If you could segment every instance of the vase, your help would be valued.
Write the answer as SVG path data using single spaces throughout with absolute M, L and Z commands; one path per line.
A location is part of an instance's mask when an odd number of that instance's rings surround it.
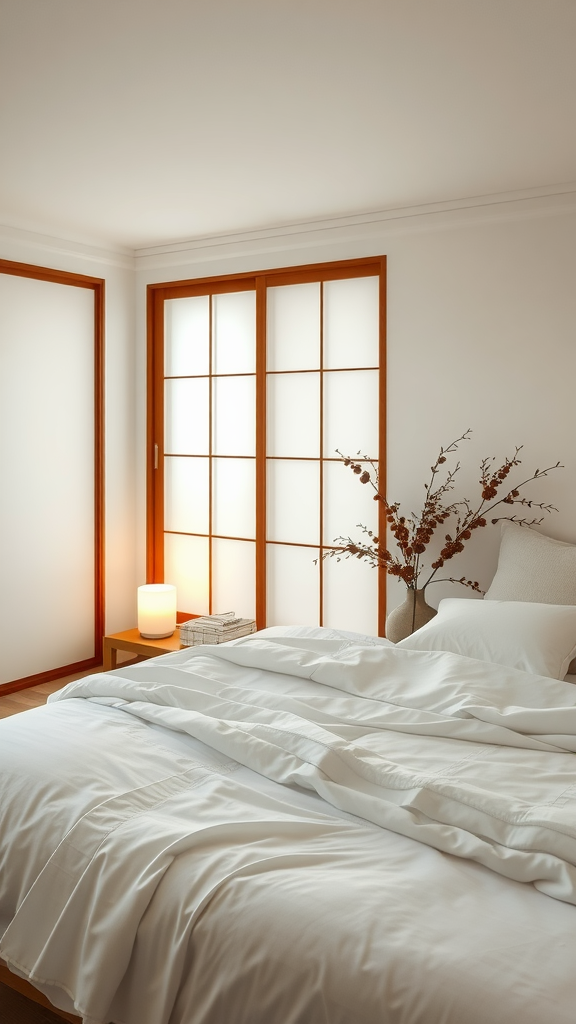
M 391 611 L 386 620 L 386 638 L 395 643 L 407 637 L 424 625 L 436 615 L 437 611 L 426 603 L 425 596 L 425 589 L 416 589 L 408 587 L 404 602 Z

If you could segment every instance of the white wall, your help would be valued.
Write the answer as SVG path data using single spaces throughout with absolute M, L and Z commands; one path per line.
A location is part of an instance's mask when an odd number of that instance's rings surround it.
M 136 585 L 143 581 L 137 577 L 137 565 L 135 459 L 135 413 L 136 409 L 133 258 L 131 253 L 113 252 L 8 228 L 0 228 L 0 257 L 4 259 L 102 278 L 106 281 L 105 364 L 105 565 L 106 632 L 112 632 L 134 626 L 136 614 Z M 41 614 L 41 607 L 24 611 Z
M 461 494 L 476 494 L 477 467 L 482 455 L 504 456 L 523 443 L 527 471 L 561 460 L 566 468 L 542 484 L 541 497 L 559 507 L 545 527 L 551 535 L 576 543 L 576 461 L 573 420 L 573 382 L 576 378 L 576 196 L 558 189 L 551 195 L 542 190 L 467 205 L 455 203 L 323 223 L 171 245 L 135 253 L 110 252 L 10 229 L 0 229 L 0 257 L 105 278 L 106 285 L 106 631 L 125 629 L 135 622 L 135 587 L 145 579 L 145 374 L 146 362 L 145 296 L 147 283 L 382 254 L 388 255 L 388 495 L 411 509 L 419 508 L 428 469 L 439 447 L 471 426 L 474 439 L 462 449 Z M 479 531 L 468 551 L 452 564 L 455 571 L 489 583 L 496 561 L 498 534 L 494 528 Z M 432 604 L 446 593 L 470 593 L 442 585 L 428 594 Z M 390 608 L 401 599 L 401 587 L 390 581 Z
M 565 467 L 529 493 L 534 497 L 557 505 L 559 509 L 542 528 L 553 536 L 576 543 L 576 456 L 573 397 L 576 367 L 576 195 L 559 189 L 495 197 L 474 204 L 452 203 L 376 216 L 359 217 L 276 232 L 264 231 L 137 252 L 138 422 L 138 491 L 140 575 L 144 548 L 145 296 L 146 284 L 385 253 L 388 257 L 388 497 L 419 511 L 430 466 L 440 448 L 471 426 L 474 438 L 461 448 L 462 467 L 457 495 L 473 498 L 479 493 L 477 469 L 482 456 L 495 455 L 499 463 L 520 444 L 525 446 L 522 471 L 530 472 L 561 460 Z M 454 574 L 471 576 L 487 587 L 495 569 L 499 534 L 497 526 L 479 530 L 465 553 L 452 563 Z M 465 597 L 473 592 L 441 583 L 427 595 L 432 605 L 448 594 Z M 389 608 L 401 600 L 401 587 L 392 579 L 389 586 Z

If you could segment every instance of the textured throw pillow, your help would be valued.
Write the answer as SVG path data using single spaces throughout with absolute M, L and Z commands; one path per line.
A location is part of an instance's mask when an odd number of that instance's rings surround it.
M 576 605 L 576 546 L 550 538 L 531 529 L 505 521 L 502 525 L 502 535 L 497 570 L 494 578 L 485 596 L 485 600 L 522 601 L 561 605 Z M 576 674 L 576 661 L 570 665 L 569 671 Z
M 576 546 L 553 539 L 528 528 L 505 522 L 502 526 L 502 534 L 497 571 L 484 600 L 523 601 L 543 603 L 576 605 Z
M 437 616 L 420 629 L 399 643 L 396 647 L 425 651 L 447 651 L 485 661 L 517 668 L 534 674 L 563 679 L 576 652 L 576 606 L 543 604 L 534 602 L 520 602 L 486 601 L 470 599 L 445 599 L 440 602 Z

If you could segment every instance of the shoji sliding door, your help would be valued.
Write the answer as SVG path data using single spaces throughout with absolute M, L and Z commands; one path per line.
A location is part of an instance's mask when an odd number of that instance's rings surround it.
M 149 289 L 149 580 L 175 583 L 180 609 L 187 614 L 230 610 L 257 618 L 259 626 L 296 623 L 329 625 L 377 633 L 384 623 L 384 586 L 379 574 L 356 560 L 321 559 L 338 535 L 356 534 L 358 522 L 377 531 L 379 507 L 341 462 L 336 449 L 355 456 L 359 451 L 381 462 L 384 450 L 385 261 L 381 258 L 175 285 L 153 286 Z
M 255 482 L 256 306 L 254 289 L 169 299 L 165 306 L 164 389 L 163 534 L 164 577 L 177 586 L 179 606 L 203 615 L 216 607 L 223 611 L 236 607 L 252 618 L 255 613 Z
M 102 358 L 103 282 L 97 279 L 0 261 L 0 685 L 0 693 L 101 664 L 103 622 L 102 523 Z

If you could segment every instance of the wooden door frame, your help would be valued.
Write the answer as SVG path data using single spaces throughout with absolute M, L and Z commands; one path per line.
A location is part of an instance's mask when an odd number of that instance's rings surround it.
M 59 270 L 0 259 L 0 273 L 87 289 L 93 291 L 94 301 L 94 485 L 94 656 L 90 658 L 11 681 L 0 685 L 0 696 L 61 677 L 101 666 L 105 616 L 104 559 L 104 334 L 105 312 L 105 281 L 99 278 Z
M 147 582 L 163 582 L 163 522 L 158 512 L 162 500 L 163 486 L 163 390 L 164 312 L 164 302 L 170 299 L 206 294 L 208 288 L 213 293 L 251 288 L 257 296 L 281 278 L 283 284 L 307 283 L 313 280 L 326 281 L 358 276 L 370 268 L 373 275 L 378 274 L 380 283 L 379 306 L 380 313 L 379 332 L 379 473 L 381 482 L 386 480 L 386 364 L 387 288 L 386 255 L 226 275 L 148 284 L 147 289 L 147 446 L 146 469 L 147 491 L 147 538 L 146 561 Z M 265 536 L 266 504 L 265 481 L 265 453 L 262 449 L 264 433 L 261 428 L 266 421 L 266 393 L 265 348 L 261 341 L 267 327 L 259 314 L 263 304 L 257 302 L 256 394 L 257 443 L 256 458 L 256 616 L 259 627 L 265 620 L 265 591 L 266 569 Z M 384 636 L 386 615 L 386 571 L 378 568 L 378 634 Z M 381 539 L 386 536 L 386 518 L 383 504 L 378 502 L 378 528 Z

